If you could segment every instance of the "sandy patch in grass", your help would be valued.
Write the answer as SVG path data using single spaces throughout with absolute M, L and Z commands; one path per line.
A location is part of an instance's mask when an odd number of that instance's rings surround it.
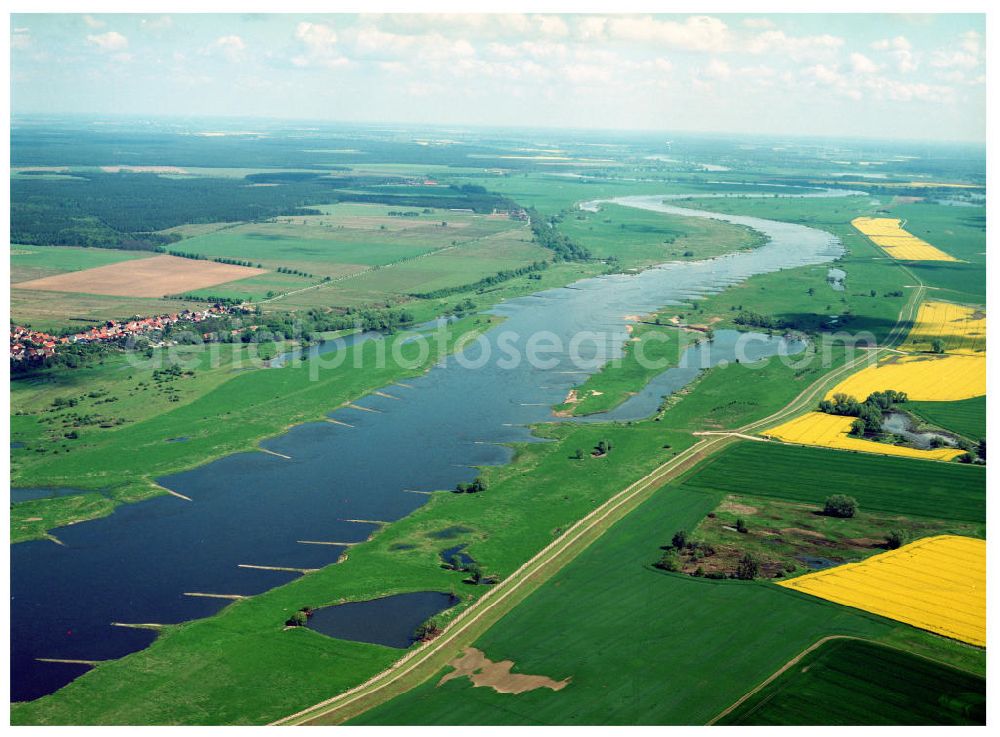
M 490 687 L 499 693 L 517 694 L 541 688 L 548 688 L 554 691 L 559 691 L 570 683 L 570 677 L 559 682 L 545 676 L 510 673 L 514 661 L 507 660 L 496 662 L 489 660 L 482 651 L 472 647 L 466 647 L 461 656 L 449 663 L 455 670 L 441 678 L 437 685 L 439 686 L 455 678 L 468 677 L 475 687 Z
M 168 255 L 161 255 L 143 259 L 130 260 L 89 269 L 46 277 L 16 284 L 15 288 L 45 291 L 140 297 L 160 297 L 171 294 L 182 293 L 263 274 L 268 272 L 261 269 L 217 263 L 212 261 L 187 259 Z
M 819 539 L 826 539 L 823 533 L 813 530 L 809 530 L 802 528 L 790 527 L 792 528 L 785 528 L 780 530 L 780 534 L 785 535 L 794 534 Z
M 720 511 L 731 512 L 737 514 L 751 515 L 755 514 L 759 511 L 757 507 L 739 503 L 727 498 L 720 506 Z

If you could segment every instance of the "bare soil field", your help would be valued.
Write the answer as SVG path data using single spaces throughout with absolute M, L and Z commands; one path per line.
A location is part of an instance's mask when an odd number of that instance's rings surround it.
M 171 294 L 182 293 L 267 273 L 266 270 L 218 263 L 210 261 L 188 259 L 167 255 L 161 255 L 136 261 L 128 261 L 19 283 L 14 287 L 21 289 L 134 297 L 160 297 Z

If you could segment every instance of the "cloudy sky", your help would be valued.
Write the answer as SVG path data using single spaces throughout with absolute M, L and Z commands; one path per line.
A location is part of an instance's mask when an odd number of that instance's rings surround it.
M 247 116 L 348 121 L 610 128 L 967 140 L 985 139 L 985 21 L 978 15 L 216 15 L 17 15 L 11 17 L 12 114 L 46 113 Z

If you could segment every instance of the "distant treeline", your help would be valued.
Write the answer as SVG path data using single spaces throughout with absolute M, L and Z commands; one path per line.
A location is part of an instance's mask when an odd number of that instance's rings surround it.
M 408 186 L 408 179 L 380 176 L 333 176 L 303 172 L 273 172 L 249 175 L 244 179 L 199 177 L 169 178 L 150 173 L 78 172 L 73 179 L 18 178 L 11 181 L 11 241 L 34 245 L 69 245 L 150 250 L 176 242 L 180 236 L 154 232 L 189 223 L 257 221 L 274 217 L 321 214 L 309 206 L 341 201 L 378 203 L 401 207 L 469 209 L 483 214 L 517 205 L 476 185 L 441 187 Z M 248 182 L 281 184 L 270 187 L 248 186 Z
M 410 296 L 423 299 L 438 299 L 469 291 L 480 291 L 517 277 L 545 270 L 550 264 L 546 261 L 536 261 L 529 265 L 516 269 L 500 271 L 493 275 L 482 279 L 474 283 L 443 288 L 423 293 L 411 293 Z

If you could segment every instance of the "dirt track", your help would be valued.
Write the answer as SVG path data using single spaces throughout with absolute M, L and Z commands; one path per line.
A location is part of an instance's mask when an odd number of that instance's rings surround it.
M 130 297 L 162 297 L 167 295 L 188 292 L 266 273 L 261 269 L 217 263 L 212 261 L 187 259 L 168 255 L 159 255 L 148 258 L 130 260 L 89 269 L 46 277 L 12 285 L 14 288 Z

